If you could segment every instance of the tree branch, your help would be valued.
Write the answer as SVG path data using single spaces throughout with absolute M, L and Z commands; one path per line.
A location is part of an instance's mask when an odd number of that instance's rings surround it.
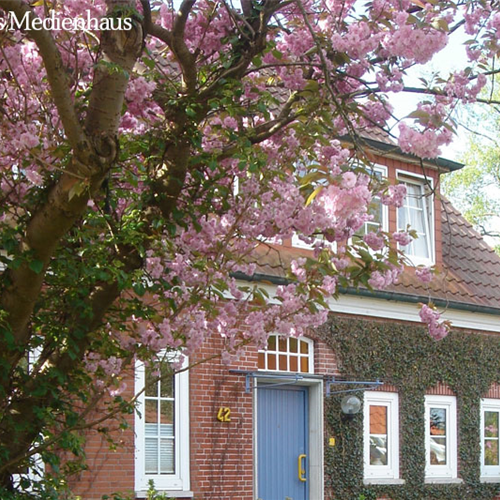
M 79 120 L 74 107 L 66 71 L 59 51 L 50 32 L 45 30 L 39 30 L 31 29 L 28 34 L 33 39 L 37 46 L 44 63 L 53 99 L 64 127 L 64 130 L 73 149 L 78 155 L 87 150 L 87 139 Z M 27 14 L 30 26 L 38 16 L 33 12 L 30 6 L 21 0 L 0 0 L 0 6 L 6 13 L 11 12 L 20 20 Z
M 175 19 L 172 31 L 172 49 L 181 67 L 187 92 L 190 96 L 196 92 L 197 75 L 194 56 L 189 50 L 184 39 L 186 22 L 196 0 L 183 0 Z
M 437 96 L 447 96 L 443 91 L 435 89 L 428 89 L 416 87 L 409 87 L 405 86 L 402 90 L 404 92 L 419 94 Z M 500 101 L 480 98 L 476 98 L 475 101 L 480 103 L 489 104 L 500 104 Z M 452 97 L 457 98 L 456 95 Z

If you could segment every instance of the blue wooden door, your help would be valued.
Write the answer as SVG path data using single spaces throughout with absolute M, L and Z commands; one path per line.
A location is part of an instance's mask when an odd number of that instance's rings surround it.
M 259 385 L 257 391 L 257 498 L 263 500 L 308 500 L 308 389 L 303 387 L 283 386 L 276 388 Z

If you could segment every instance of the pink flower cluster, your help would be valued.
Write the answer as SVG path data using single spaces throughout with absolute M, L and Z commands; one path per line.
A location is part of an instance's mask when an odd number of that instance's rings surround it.
M 407 190 L 405 184 L 398 184 L 396 185 L 390 185 L 387 189 L 387 191 L 381 194 L 381 200 L 384 205 L 393 206 L 397 208 L 402 207 L 405 199 Z
M 394 232 L 392 235 L 393 240 L 399 244 L 400 246 L 404 247 L 410 244 L 413 239 L 411 235 L 409 233 L 405 232 Z
M 402 151 L 406 153 L 411 153 L 421 158 L 435 158 L 439 156 L 441 146 L 450 144 L 453 138 L 453 134 L 449 129 L 445 128 L 439 131 L 428 129 L 423 131 L 419 131 L 413 128 L 408 127 L 405 123 L 400 123 L 399 128 L 400 134 L 398 142 Z
M 444 90 L 449 97 L 459 99 L 464 103 L 470 103 L 475 101 L 481 91 L 487 83 L 487 77 L 483 74 L 479 74 L 476 78 L 472 80 L 472 86 L 470 77 L 462 70 L 451 75 L 450 78 L 446 84 Z M 476 57 L 473 54 L 472 57 Z
M 435 308 L 432 304 L 428 305 L 424 304 L 421 304 L 421 308 L 419 314 L 421 321 L 427 325 L 430 336 L 435 340 L 440 340 L 447 336 L 449 332 L 450 327 L 448 322 L 440 319 L 441 315 Z
M 433 270 L 429 267 L 419 267 L 421 268 L 416 268 L 415 273 L 416 277 L 423 283 L 430 283 L 432 280 L 434 275 L 433 274 Z
M 423 2 L 423 9 L 410 15 L 412 0 L 375 0 L 367 11 L 355 0 L 305 0 L 306 18 L 296 2 L 282 2 L 267 33 L 266 48 L 246 60 L 258 18 L 248 21 L 234 4 L 200 0 L 194 3 L 176 50 L 148 35 L 143 53 L 128 81 L 120 129 L 120 164 L 112 169 L 114 227 L 128 229 L 144 210 L 152 177 L 170 168 L 155 148 L 175 148 L 171 117 L 207 108 L 205 119 L 189 118 L 189 173 L 177 203 L 178 214 L 190 214 L 164 232 L 155 226 L 150 233 L 157 239 L 146 252 L 144 266 L 134 278 L 147 290 L 144 302 L 154 320 L 130 317 L 130 337 L 120 337 L 120 348 L 153 351 L 184 348 L 191 354 L 214 335 L 221 337 L 230 353 L 242 339 L 254 340 L 263 346 L 270 331 L 298 336 L 327 318 L 316 299 L 336 294 L 338 279 L 349 281 L 360 258 L 341 246 L 371 219 L 367 212 L 374 195 L 386 205 L 403 206 L 407 187 L 398 184 L 376 194 L 368 176 L 351 170 L 349 162 L 354 152 L 337 139 L 344 134 L 375 124 L 384 126 L 392 113 L 384 93 L 402 91 L 407 68 L 416 63 L 426 63 L 449 41 L 445 26 L 463 14 L 467 32 L 476 38 L 468 48 L 469 58 L 480 64 L 497 49 L 500 15 L 494 3 L 465 2 L 459 13 L 454 2 Z M 35 43 L 18 31 L 4 38 L 0 60 L 0 228 L 19 228 L 19 235 L 45 185 L 52 185 L 71 159 L 67 138 L 55 105 L 43 62 Z M 454 73 L 447 81 L 436 79 L 437 100 L 419 105 L 419 129 L 399 124 L 401 151 L 432 159 L 453 137 L 446 125 L 450 107 L 459 99 L 466 103 L 476 99 L 487 79 L 472 65 L 470 70 Z M 86 33 L 53 33 L 78 119 L 84 123 L 100 40 Z M 292 285 L 278 288 L 275 298 L 266 297 L 266 288 L 241 287 L 231 276 L 240 271 L 252 276 L 258 264 L 277 265 L 276 244 L 295 236 L 315 247 L 310 256 L 319 260 L 314 270 L 302 258 L 283 264 L 296 279 Z M 401 271 L 382 260 L 391 235 L 381 232 L 365 234 L 364 243 L 376 253 L 362 279 L 379 290 L 396 282 Z M 66 16 L 103 15 L 107 4 L 102 0 L 69 0 L 50 4 Z M 88 371 L 113 378 L 121 367 L 117 355 L 106 360 L 90 353 L 85 360 Z M 447 327 L 432 308 L 423 305 L 420 314 L 434 338 L 442 338 Z M 189 94 L 181 68 L 179 47 L 191 51 L 189 62 L 196 72 L 194 93 Z M 82 216 L 82 231 L 95 227 L 101 201 L 97 193 Z M 154 19 L 170 30 L 178 17 L 173 4 L 163 2 Z M 403 247 L 411 241 L 408 233 L 396 232 L 391 237 Z M 279 126 L 287 99 L 292 123 Z M 415 273 L 424 282 L 430 282 L 432 271 L 424 267 Z M 170 115 L 155 102 L 157 85 L 161 89 L 162 107 L 171 111 Z M 96 237 L 96 244 L 102 244 L 109 236 Z
M 384 52 L 390 57 L 402 57 L 417 63 L 425 63 L 431 60 L 433 56 L 447 45 L 448 41 L 448 34 L 431 26 L 424 28 L 417 28 L 414 24 L 407 22 L 409 15 L 407 12 L 399 12 L 395 19 L 398 29 L 388 33 L 383 43 L 384 47 Z
M 370 232 L 365 235 L 364 235 L 363 239 L 365 242 L 372 250 L 377 251 L 381 250 L 386 245 L 385 240 L 383 236 L 379 234 L 377 234 L 373 232 Z
M 384 289 L 392 284 L 397 282 L 402 270 L 401 268 L 392 267 L 392 268 L 385 271 L 374 271 L 371 276 L 368 282 L 371 287 L 375 289 Z

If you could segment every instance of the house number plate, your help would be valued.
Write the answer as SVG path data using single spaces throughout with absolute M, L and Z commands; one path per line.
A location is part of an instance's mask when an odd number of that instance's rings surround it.
M 230 418 L 231 413 L 231 409 L 228 407 L 220 407 L 217 414 L 217 419 L 221 422 L 230 422 L 231 420 L 231 416 Z

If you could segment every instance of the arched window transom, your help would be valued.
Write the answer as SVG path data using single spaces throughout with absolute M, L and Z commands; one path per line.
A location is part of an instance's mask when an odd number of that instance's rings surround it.
M 259 351 L 258 356 L 258 369 L 266 371 L 309 373 L 314 373 L 314 357 L 313 340 L 303 337 L 298 338 L 294 337 L 286 337 L 274 334 L 269 336 L 267 349 Z

